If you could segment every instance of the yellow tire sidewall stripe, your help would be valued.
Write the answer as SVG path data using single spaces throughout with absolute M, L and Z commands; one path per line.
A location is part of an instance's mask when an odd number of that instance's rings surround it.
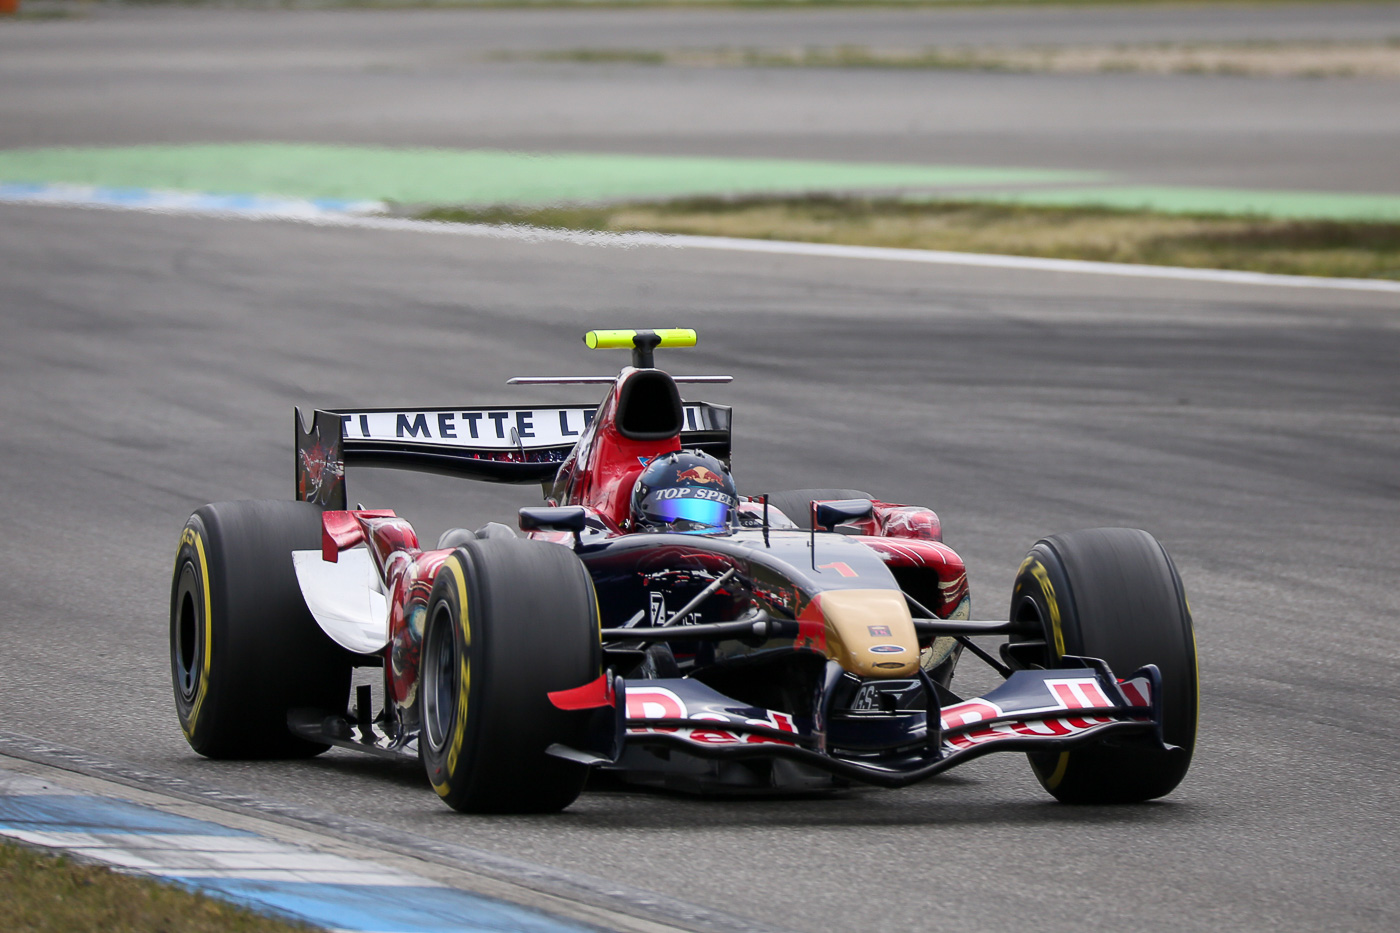
M 186 544 L 193 548 L 198 559 L 200 588 L 203 596 L 203 654 L 198 688 L 187 719 L 182 720 L 182 727 L 188 740 L 193 740 L 193 734 L 198 724 L 200 711 L 207 695 L 212 663 L 212 605 L 206 553 L 202 537 L 194 528 L 187 526 L 182 533 L 181 550 Z
M 458 599 L 458 617 L 456 621 L 463 640 L 463 650 L 459 651 L 459 682 L 454 726 L 446 762 L 446 776 L 441 783 L 433 782 L 433 788 L 441 796 L 447 796 L 451 791 L 451 777 L 456 771 L 462 752 L 465 735 L 469 705 L 470 675 L 469 650 L 472 638 L 464 569 L 459 558 L 455 554 L 445 561 L 438 574 L 449 573 Z
M 1029 571 L 1040 586 L 1049 613 L 1056 660 L 1066 654 L 1060 611 L 1054 587 L 1044 564 L 1032 557 L 1028 557 L 1021 567 L 1021 572 Z M 1069 767 L 1071 756 L 1070 752 L 1062 752 L 1058 757 L 1055 768 L 1045 780 L 1046 787 L 1052 791 L 1057 788 L 1062 781 Z

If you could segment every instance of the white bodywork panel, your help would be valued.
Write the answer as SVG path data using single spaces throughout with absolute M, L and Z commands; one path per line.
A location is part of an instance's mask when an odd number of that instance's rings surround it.
M 368 550 L 360 547 L 340 552 L 338 562 L 323 561 L 321 550 L 298 550 L 292 552 L 296 574 L 307 607 L 319 625 L 336 643 L 355 653 L 372 654 L 381 650 L 388 642 L 388 605 Z

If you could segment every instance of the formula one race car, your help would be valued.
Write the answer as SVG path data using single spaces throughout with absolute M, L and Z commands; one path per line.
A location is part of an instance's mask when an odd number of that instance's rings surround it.
M 1024 751 L 1042 785 L 1061 802 L 1138 802 L 1172 792 L 1188 769 L 1197 727 L 1197 665 L 1190 613 L 1177 570 L 1160 543 L 1142 530 L 1100 529 L 1050 536 L 1034 545 L 1015 578 L 1007 619 L 972 622 L 964 561 L 944 543 L 936 513 L 846 489 L 796 490 L 740 497 L 729 475 L 730 408 L 682 400 L 676 384 L 728 382 L 729 376 L 673 376 L 654 366 L 655 349 L 694 345 L 693 330 L 591 331 L 588 347 L 631 349 L 633 363 L 614 377 L 518 377 L 513 384 L 597 383 L 609 386 L 600 406 L 316 411 L 308 428 L 297 411 L 297 501 L 228 501 L 198 508 L 181 534 L 171 593 L 171 661 L 178 718 L 193 749 L 210 757 L 307 756 L 334 746 L 390 757 L 418 757 L 442 800 L 462 811 L 552 811 L 577 798 L 592 768 L 611 771 L 627 781 L 709 793 L 823 790 L 862 782 L 890 787 L 912 784 L 991 751 Z M 407 468 L 506 483 L 543 483 L 546 504 L 519 509 L 517 530 L 499 523 L 449 531 L 429 550 L 392 510 L 346 509 L 346 465 Z M 994 667 L 1005 681 L 981 697 L 956 696 L 951 675 L 966 651 Z M 383 667 L 383 704 L 366 684 L 349 700 L 352 667 Z M 970 638 L 1004 636 L 998 658 Z

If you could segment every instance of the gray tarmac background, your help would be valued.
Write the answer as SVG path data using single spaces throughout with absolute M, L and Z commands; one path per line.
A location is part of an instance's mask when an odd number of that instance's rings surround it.
M 417 832 L 633 884 L 772 924 L 804 929 L 1390 930 L 1399 925 L 1396 586 L 1400 549 L 1400 306 L 1394 296 L 652 249 L 622 250 L 0 205 L 0 487 L 7 493 L 0 549 L 0 720 L 5 727 L 227 788 L 362 816 Z M 1038 535 L 1076 527 L 1133 524 L 1158 534 L 1178 559 L 1197 613 L 1203 672 L 1202 748 L 1185 785 L 1166 802 L 1137 808 L 1067 809 L 1049 802 L 1019 757 L 992 758 L 920 787 L 811 801 L 712 802 L 614 791 L 589 793 L 560 818 L 461 819 L 440 805 L 414 770 L 336 753 L 302 764 L 205 763 L 188 752 L 172 714 L 164 640 L 169 561 L 182 520 L 204 500 L 291 494 L 290 406 L 593 398 L 587 391 L 505 387 L 509 375 L 610 370 L 619 359 L 582 350 L 578 334 L 592 326 L 673 323 L 700 327 L 703 345 L 683 355 L 685 369 L 735 372 L 741 380 L 703 395 L 736 406 L 736 468 L 744 489 L 846 484 L 940 509 L 950 543 L 968 558 L 978 616 L 1003 611 L 1013 569 Z M 0 146 L 260 139 L 560 146 L 849 157 L 976 158 L 1090 167 L 1139 156 L 1161 173 L 1339 190 L 1354 178 L 1393 179 L 1394 95 L 1389 84 L 1099 76 L 1062 82 L 1007 76 L 675 71 L 522 65 L 373 72 L 365 47 L 412 60 L 413 49 L 450 46 L 436 14 L 103 13 L 86 22 L 6 24 L 0 31 Z M 509 515 L 532 491 L 386 473 L 351 475 L 351 498 L 396 507 L 432 538 L 446 525 Z M 914 103 L 918 118 L 958 116 L 921 131 L 896 118 Z M 310 68 L 311 33 L 339 62 Z M 1113 121 L 1154 100 L 1156 109 L 1121 127 Z M 88 67 L 125 53 L 129 69 Z M 1321 21 L 1361 22 L 1347 7 Z
M 1338 191 L 1400 192 L 1400 95 L 1395 81 L 1368 79 L 1268 79 L 1196 75 L 1036 75 L 877 69 L 720 69 L 482 61 L 490 51 L 608 48 L 643 49 L 862 44 L 874 47 L 926 45 L 1400 38 L 1400 4 L 1266 4 L 1260 6 L 953 10 L 680 10 L 279 11 L 99 8 L 87 19 L 0 23 L 0 148 L 260 140 L 1026 166 L 1111 171 L 1128 182 Z
M 1038 929 L 1393 930 L 1397 920 L 1397 610 L 1400 308 L 1393 297 L 733 254 L 508 243 L 421 235 L 12 206 L 0 208 L 0 416 L 6 439 L 0 474 L 7 495 L 0 589 L 1 718 L 7 728 L 196 779 L 633 884 L 786 928 L 823 929 Z M 164 641 L 169 556 L 184 516 L 206 499 L 290 495 L 289 412 L 293 404 L 546 400 L 566 393 L 503 386 L 510 374 L 606 371 L 619 360 L 582 350 L 578 334 L 592 325 L 639 321 L 694 324 L 704 340 L 683 368 L 738 373 L 740 381 L 704 395 L 736 406 L 736 469 L 743 488 L 858 484 L 890 498 L 934 504 L 970 566 L 978 615 L 1002 612 L 1016 562 L 1040 533 L 1105 524 L 1143 526 L 1161 537 L 1179 561 L 1198 619 L 1203 678 L 1202 745 L 1187 783 L 1164 803 L 1134 808 L 1068 809 L 1049 802 L 1019 756 L 989 759 L 921 787 L 811 801 L 706 802 L 652 794 L 593 792 L 559 818 L 460 818 L 441 806 L 416 771 L 336 752 L 310 763 L 206 763 L 188 752 L 172 715 Z M 531 491 L 380 472 L 349 478 L 352 499 L 396 507 L 432 537 L 447 524 L 502 516 L 535 498 Z M 963 689 L 986 681 L 970 664 Z

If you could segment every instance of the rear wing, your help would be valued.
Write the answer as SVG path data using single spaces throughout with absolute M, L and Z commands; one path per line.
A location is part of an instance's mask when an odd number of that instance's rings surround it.
M 598 406 L 584 404 L 547 407 L 525 407 L 315 410 L 308 426 L 300 408 L 295 411 L 296 498 L 334 509 L 347 509 L 344 475 L 346 465 L 414 470 L 502 483 L 549 483 L 593 419 Z M 681 446 L 703 450 L 728 464 L 731 451 L 731 408 L 702 402 L 685 402 Z

